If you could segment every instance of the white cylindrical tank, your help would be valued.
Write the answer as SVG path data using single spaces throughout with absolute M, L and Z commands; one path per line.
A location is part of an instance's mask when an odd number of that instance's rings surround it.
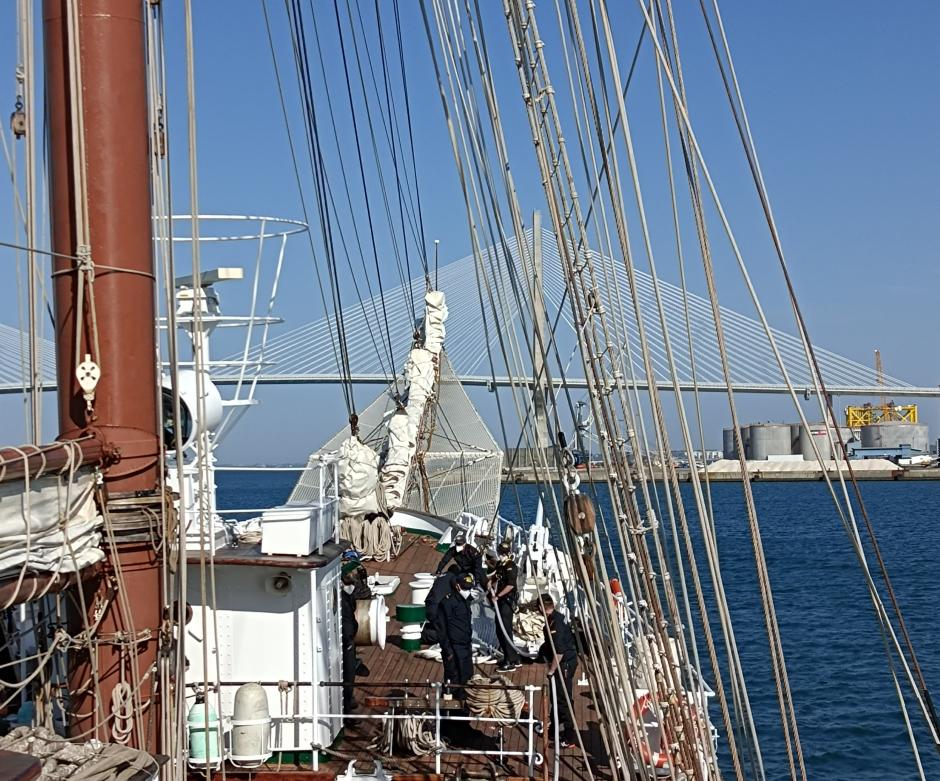
M 910 445 L 912 449 L 928 453 L 928 427 L 923 424 L 915 424 L 898 421 L 886 421 L 861 427 L 861 446 L 867 448 L 895 448 L 905 445 Z
M 242 767 L 259 766 L 271 756 L 271 721 L 266 691 L 259 683 L 247 683 L 237 689 L 234 698 L 232 725 L 232 738 L 230 758 L 232 763 Z
M 753 424 L 748 427 L 748 442 L 745 448 L 748 460 L 766 460 L 772 456 L 791 455 L 791 433 L 789 424 L 764 423 L 766 424 Z
M 832 449 L 829 437 L 829 430 L 825 423 L 810 423 L 808 429 L 801 426 L 800 437 L 800 452 L 805 461 L 816 461 L 817 457 L 812 446 L 814 442 L 820 455 L 825 460 L 832 459 Z

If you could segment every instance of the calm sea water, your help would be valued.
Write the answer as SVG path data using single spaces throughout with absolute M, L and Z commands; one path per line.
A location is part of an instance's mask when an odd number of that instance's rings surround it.
M 755 483 L 754 490 L 808 773 L 812 777 L 858 781 L 882 779 L 889 773 L 901 778 L 916 776 L 915 765 L 865 583 L 846 536 L 823 485 L 816 483 Z M 940 482 L 879 482 L 862 484 L 862 490 L 927 682 L 940 704 Z M 753 552 L 740 485 L 727 483 L 712 486 L 723 575 L 769 780 L 787 777 L 788 770 L 755 571 Z M 221 473 L 218 499 L 221 508 L 270 506 L 284 501 L 296 478 L 294 473 Z M 510 520 L 532 519 L 538 498 L 535 486 L 509 486 L 504 489 L 500 512 Z M 940 778 L 940 759 L 933 750 L 917 709 L 909 702 L 927 778 Z M 603 489 L 596 498 L 600 507 L 607 505 Z M 716 704 L 711 715 L 716 724 L 721 721 Z M 691 495 L 686 493 L 687 507 L 692 508 Z

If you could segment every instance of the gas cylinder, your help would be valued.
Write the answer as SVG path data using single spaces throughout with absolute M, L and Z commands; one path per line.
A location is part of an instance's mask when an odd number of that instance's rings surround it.
M 211 766 L 216 767 L 221 764 L 220 723 L 217 713 L 211 704 L 206 703 L 202 697 L 198 697 L 188 713 L 187 722 L 189 738 L 189 763 L 198 766 Z

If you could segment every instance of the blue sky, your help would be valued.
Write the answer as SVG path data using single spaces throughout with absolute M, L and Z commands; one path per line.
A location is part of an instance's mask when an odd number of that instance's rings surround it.
M 933 329 L 940 278 L 936 232 L 940 179 L 937 28 L 940 6 L 929 2 L 904 3 L 902 15 L 873 2 L 781 3 L 724 2 L 722 10 L 764 172 L 810 332 L 818 344 L 866 364 L 880 347 L 889 373 L 917 385 L 937 385 L 940 379 Z M 280 110 L 260 2 L 225 3 L 196 3 L 195 24 L 200 208 L 202 212 L 267 214 L 303 218 Z M 773 324 L 792 331 L 775 263 L 699 17 L 689 7 L 679 17 L 693 122 Z M 441 260 L 463 257 L 471 247 L 464 211 L 417 3 L 403 3 L 400 8 L 412 106 L 424 221 L 428 240 L 441 239 Z M 339 388 L 288 387 L 263 389 L 260 407 L 249 412 L 221 450 L 224 461 L 298 461 L 343 423 L 345 415 Z M 501 13 L 494 9 L 486 31 L 523 209 L 541 208 L 542 199 Z M 651 109 L 655 85 L 649 46 L 643 50 L 629 105 L 653 230 L 667 223 L 661 161 L 656 159 L 658 117 Z M 184 56 L 181 9 L 166 5 L 172 160 L 177 212 L 187 206 Z M 278 310 L 291 328 L 321 315 L 309 244 L 292 239 Z M 316 2 L 332 99 L 345 108 L 332 3 Z M 9 113 L 13 103 L 13 3 L 0 8 L 0 113 Z M 751 311 L 726 253 L 717 257 L 724 303 L 749 315 Z M 766 398 L 741 398 L 745 419 L 793 418 L 785 402 Z M 19 400 L 1 400 L 0 439 L 14 443 L 24 438 Z M 2 258 L 4 323 L 17 324 L 13 254 L 0 250 Z M 630 57 L 640 23 L 635 4 L 625 3 L 617 26 L 622 59 Z M 0 163 L 0 239 L 13 238 L 12 207 L 5 163 Z M 268 3 L 282 67 L 291 66 L 282 3 Z M 386 282 L 396 277 L 388 232 L 377 221 L 379 253 Z M 716 447 L 727 415 L 718 399 L 710 401 L 708 437 Z M 248 300 L 245 291 L 225 288 L 225 303 L 233 314 Z M 555 39 L 554 10 L 544 2 L 542 24 L 549 47 Z M 657 251 L 663 277 L 675 281 L 675 261 L 666 251 Z M 350 171 L 358 229 L 364 230 L 356 171 Z M 339 136 L 347 145 L 352 131 L 346 112 L 337 113 Z M 295 133 L 303 132 L 294 91 L 287 100 Z M 328 140 L 324 147 L 332 177 L 338 176 L 335 151 Z M 925 417 L 938 432 L 936 404 L 928 403 Z M 373 3 L 359 7 L 368 24 L 375 24 Z M 477 399 L 492 421 L 492 399 Z M 388 4 L 383 4 L 383 25 L 393 24 Z M 560 59 L 555 81 L 565 79 Z M 346 164 L 355 159 L 345 146 Z M 309 167 L 301 170 L 309 186 Z

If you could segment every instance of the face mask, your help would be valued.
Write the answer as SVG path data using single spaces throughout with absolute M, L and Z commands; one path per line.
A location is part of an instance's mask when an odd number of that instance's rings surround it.
M 461 596 L 465 598 L 465 599 L 469 599 L 472 593 L 472 590 L 467 590 L 461 589 L 460 592 Z
M 459 544 L 455 546 L 457 552 L 462 552 L 462 551 L 465 547 L 465 545 L 461 544 Z
M 355 589 L 355 585 L 353 584 L 344 584 L 342 587 L 343 591 L 348 594 L 352 594 L 353 593 Z

